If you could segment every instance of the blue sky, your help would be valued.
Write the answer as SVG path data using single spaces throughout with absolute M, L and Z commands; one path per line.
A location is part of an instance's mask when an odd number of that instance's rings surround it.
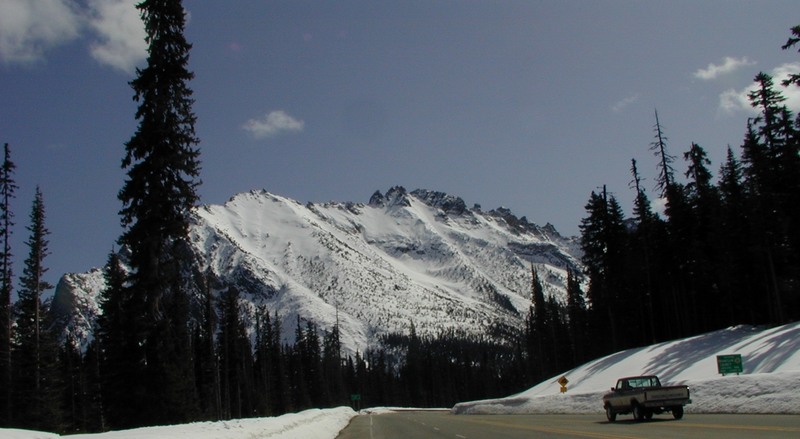
M 680 156 L 695 141 L 708 150 L 715 174 L 729 144 L 738 150 L 750 112 L 742 98 L 759 70 L 776 75 L 800 71 L 800 53 L 779 49 L 800 19 L 797 1 L 345 1 L 184 0 L 189 16 L 186 35 L 193 46 L 190 62 L 202 161 L 201 201 L 205 204 L 221 204 L 238 192 L 261 188 L 305 202 L 345 201 L 366 202 L 374 191 L 398 185 L 444 191 L 487 209 L 504 206 L 538 224 L 552 223 L 564 235 L 576 235 L 590 192 L 606 184 L 628 210 L 634 194 L 628 189 L 630 160 L 636 157 L 652 199 L 656 162 L 647 149 L 653 138 L 654 111 L 657 107 L 672 155 Z M 130 81 L 146 56 L 141 24 L 130 0 L 0 0 L 0 143 L 10 143 L 19 189 L 12 207 L 15 213 L 15 272 L 21 272 L 29 213 L 36 185 L 42 187 L 50 232 L 49 281 L 55 284 L 63 272 L 80 272 L 102 265 L 120 233 L 118 191 L 125 177 L 120 165 L 125 146 L 136 127 Z M 788 90 L 789 106 L 799 109 L 800 92 Z

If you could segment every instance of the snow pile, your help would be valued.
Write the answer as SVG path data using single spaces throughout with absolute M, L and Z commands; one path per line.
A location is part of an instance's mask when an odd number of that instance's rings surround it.
M 542 383 L 524 392 L 507 398 L 461 403 L 452 408 L 454 413 L 465 414 L 581 413 L 602 413 L 601 398 L 619 377 L 652 374 L 659 376 L 663 384 L 685 384 L 690 387 L 692 403 L 686 407 L 686 412 L 705 413 L 800 413 L 800 323 L 794 323 L 762 331 L 750 326 L 738 326 L 685 339 L 619 352 L 585 364 Z M 743 362 L 743 375 L 720 376 L 717 369 L 716 355 L 741 354 Z M 569 380 L 567 393 L 562 394 L 557 380 L 563 375 Z
M 265 438 L 275 439 L 286 438 L 323 439 L 335 438 L 341 430 L 347 426 L 356 412 L 346 406 L 340 408 L 320 410 L 314 409 L 278 417 L 245 419 L 214 422 L 201 422 L 183 425 L 148 427 L 136 429 L 95 434 L 84 434 L 64 436 L 73 439 L 218 439 Z M 0 429 L 0 436 L 4 439 L 51 439 L 63 437 L 56 434 L 10 429 Z

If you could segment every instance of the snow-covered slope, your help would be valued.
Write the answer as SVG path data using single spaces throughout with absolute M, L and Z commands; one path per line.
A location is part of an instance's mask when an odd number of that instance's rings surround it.
M 520 394 L 500 399 L 462 403 L 453 408 L 456 413 L 602 413 L 601 397 L 620 377 L 653 374 L 658 375 L 663 383 L 690 385 L 692 403 L 686 407 L 687 412 L 714 413 L 800 413 L 800 322 L 769 329 L 761 329 L 748 326 L 739 326 L 680 340 L 619 352 L 585 364 L 550 379 Z M 741 354 L 743 362 L 743 374 L 722 376 L 717 371 L 716 355 Z M 569 380 L 567 393 L 562 394 L 557 380 L 564 375 Z
M 296 318 L 313 321 L 323 329 L 330 329 L 338 319 L 346 348 L 363 350 L 382 334 L 393 331 L 408 333 L 412 323 L 420 334 L 454 330 L 476 335 L 499 333 L 503 328 L 520 326 L 530 303 L 530 268 L 534 263 L 547 293 L 563 299 L 567 268 L 580 272 L 579 249 L 574 240 L 561 237 L 551 226 L 539 227 L 503 208 L 484 212 L 477 206 L 468 209 L 462 199 L 439 192 L 420 190 L 409 192 L 398 186 L 385 193 L 375 192 L 368 204 L 348 203 L 303 204 L 265 191 L 242 192 L 223 205 L 198 207 L 190 236 L 203 272 L 210 274 L 219 289 L 235 284 L 245 299 L 243 305 L 253 313 L 256 305 L 265 304 L 271 313 L 277 311 L 284 322 L 284 332 L 290 340 Z M 64 276 L 57 289 L 55 301 L 67 302 L 57 296 L 69 294 L 72 303 L 91 302 L 103 285 L 99 271 L 87 274 Z M 77 315 L 89 315 L 87 311 L 77 310 Z M 79 327 L 86 319 L 71 324 Z

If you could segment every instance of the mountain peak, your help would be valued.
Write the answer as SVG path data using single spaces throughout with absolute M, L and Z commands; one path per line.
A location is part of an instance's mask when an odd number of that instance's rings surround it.
M 408 193 L 403 186 L 394 186 L 388 190 L 384 196 L 379 190 L 375 192 L 370 199 L 369 204 L 374 207 L 388 207 L 397 206 L 406 207 L 410 206 L 410 202 L 408 199 Z
M 571 242 L 549 229 L 550 235 L 504 207 L 483 213 L 479 208 L 469 209 L 461 198 L 436 191 L 418 189 L 409 193 L 403 186 L 394 186 L 384 194 L 377 190 L 366 205 L 341 202 L 305 204 L 261 190 L 236 195 L 223 205 L 210 205 L 196 209 L 189 236 L 197 262 L 196 272 L 205 273 L 216 292 L 234 285 L 241 293 L 247 321 L 256 322 L 255 312 L 261 304 L 287 323 L 299 319 L 312 321 L 322 330 L 330 330 L 338 323 L 345 348 L 362 351 L 388 333 L 407 333 L 413 323 L 418 333 L 431 335 L 453 330 L 489 337 L 521 327 L 530 305 L 530 264 L 538 265 L 546 295 L 565 301 L 566 269 L 580 270 L 580 256 Z M 91 300 L 103 286 L 102 272 L 63 277 L 62 290 L 73 298 Z M 293 340 L 292 323 L 284 326 L 284 340 Z M 91 317 L 91 313 L 76 310 L 74 314 Z M 78 308 L 82 300 L 69 300 Z
M 465 202 L 459 197 L 449 195 L 443 192 L 420 189 L 416 190 L 412 191 L 412 195 L 429 206 L 443 210 L 446 213 L 456 215 L 462 215 L 469 212 Z

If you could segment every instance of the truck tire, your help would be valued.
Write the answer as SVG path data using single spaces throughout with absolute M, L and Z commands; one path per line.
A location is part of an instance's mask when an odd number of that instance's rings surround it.
M 614 411 L 610 404 L 607 404 L 605 407 L 606 416 L 608 420 L 608 422 L 615 422 L 617 414 Z
M 644 421 L 645 419 L 647 409 L 636 402 L 634 402 L 633 405 L 633 415 L 635 420 L 638 421 Z
M 672 412 L 674 419 L 678 420 L 682 418 L 684 414 L 684 410 L 683 406 L 676 406 L 672 408 Z

